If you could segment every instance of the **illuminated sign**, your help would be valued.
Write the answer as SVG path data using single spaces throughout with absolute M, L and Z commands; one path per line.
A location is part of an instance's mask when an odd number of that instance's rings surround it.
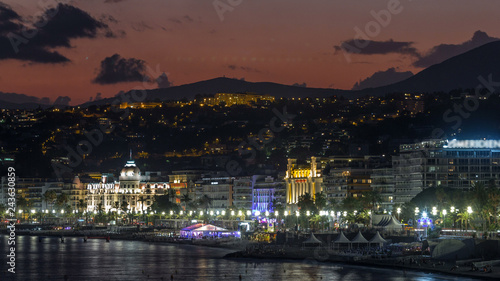
M 443 146 L 446 148 L 500 148 L 500 140 L 459 140 L 453 139 L 455 140 L 449 140 L 447 145 Z
M 113 183 L 91 183 L 87 185 L 87 189 L 91 190 L 94 189 L 113 189 L 115 188 L 115 184 Z

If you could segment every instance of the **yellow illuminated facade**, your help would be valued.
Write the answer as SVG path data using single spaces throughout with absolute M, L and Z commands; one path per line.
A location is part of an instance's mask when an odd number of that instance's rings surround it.
M 287 204 L 297 204 L 299 197 L 308 192 L 314 199 L 315 194 L 322 191 L 322 182 L 323 180 L 319 171 L 317 171 L 317 163 L 315 157 L 311 157 L 310 163 L 305 165 L 298 165 L 296 159 L 289 159 L 285 178 L 286 186 L 286 198 Z
M 213 97 L 205 97 L 201 100 L 197 101 L 204 105 L 210 106 L 214 106 L 223 103 L 228 107 L 235 105 L 252 105 L 252 103 L 256 103 L 260 101 L 266 101 L 273 102 L 275 101 L 275 97 L 268 95 L 264 95 L 245 93 L 218 93 Z

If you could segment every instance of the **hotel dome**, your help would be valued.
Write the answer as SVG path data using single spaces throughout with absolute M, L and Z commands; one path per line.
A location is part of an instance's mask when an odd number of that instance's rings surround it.
M 140 170 L 136 165 L 134 161 L 127 161 L 127 163 L 123 169 L 121 171 L 120 175 L 120 179 L 132 179 L 136 178 L 139 179 L 141 175 L 141 171 Z

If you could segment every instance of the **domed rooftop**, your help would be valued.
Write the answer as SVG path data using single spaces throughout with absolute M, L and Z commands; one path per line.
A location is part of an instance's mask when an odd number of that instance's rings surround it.
M 127 161 L 127 163 L 123 169 L 121 170 L 120 177 L 139 177 L 141 174 L 140 169 L 138 168 L 133 160 L 129 161 Z

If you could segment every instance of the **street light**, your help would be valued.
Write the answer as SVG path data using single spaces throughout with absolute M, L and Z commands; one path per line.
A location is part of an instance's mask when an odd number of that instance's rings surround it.
M 266 218 L 267 217 L 269 216 L 269 212 L 267 210 L 265 213 Z
M 400 209 L 399 207 L 397 208 L 398 220 L 400 220 L 401 207 Z

